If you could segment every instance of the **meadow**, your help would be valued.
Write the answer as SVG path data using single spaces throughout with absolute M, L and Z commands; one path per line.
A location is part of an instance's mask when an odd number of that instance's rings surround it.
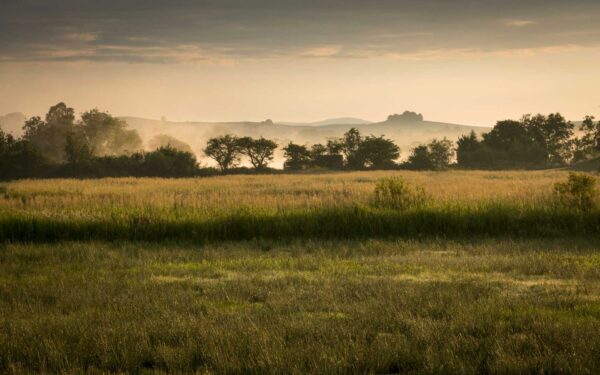
M 595 374 L 600 371 L 600 257 L 597 240 L 562 240 L 487 240 L 468 243 L 441 241 L 294 241 L 290 243 L 254 241 L 197 246 L 162 243 L 108 243 L 4 244 L 0 252 L 0 373 L 194 373 L 407 373 L 430 374 L 522 373 L 562 373 Z
M 163 179 L 129 178 L 93 180 L 24 180 L 0 185 L 0 240 L 52 241 L 57 240 L 189 240 L 193 241 L 310 238 L 432 237 L 515 236 L 583 236 L 600 234 L 600 211 L 595 209 L 582 212 L 566 208 L 557 208 L 552 201 L 553 184 L 566 178 L 568 173 L 560 171 L 520 172 L 378 172 L 328 173 L 317 175 L 231 176 L 190 179 Z M 400 176 L 410 184 L 424 189 L 427 199 L 423 206 L 402 210 L 374 207 L 370 204 L 376 182 L 383 176 Z
M 23 180 L 0 184 L 0 373 L 200 373 L 204 374 L 241 373 L 410 373 L 417 374 L 554 373 L 594 374 L 600 372 L 600 223 L 598 210 L 555 206 L 553 185 L 568 178 L 566 171 L 490 172 L 445 172 L 369 172 L 220 177 L 188 179 Z M 427 198 L 422 205 L 399 210 L 372 204 L 376 182 L 387 176 L 400 176 L 413 187 L 423 187 Z

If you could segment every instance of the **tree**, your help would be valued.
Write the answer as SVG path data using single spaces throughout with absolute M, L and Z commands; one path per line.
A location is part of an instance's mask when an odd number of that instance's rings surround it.
M 242 154 L 248 156 L 252 165 L 256 169 L 263 169 L 267 167 L 268 163 L 273 160 L 274 151 L 277 147 L 277 145 L 274 141 L 266 139 L 262 137 L 258 139 L 254 139 L 250 137 L 244 137 L 237 140 Z
M 106 112 L 101 112 L 97 108 L 89 111 L 82 113 L 80 122 L 76 130 L 82 132 L 90 147 L 97 156 L 104 156 L 119 155 L 131 153 L 142 150 L 142 141 L 136 130 L 127 129 L 128 126 L 126 122 L 112 116 Z
M 368 136 L 361 141 L 357 151 L 356 152 L 355 163 L 362 168 L 366 167 L 376 169 L 390 168 L 395 166 L 395 161 L 400 157 L 400 149 L 392 140 L 382 137 Z
M 73 165 L 82 164 L 89 162 L 93 159 L 93 151 L 87 142 L 79 135 L 72 133 L 67 135 L 65 148 L 66 162 Z
M 5 180 L 17 178 L 38 177 L 43 174 L 47 167 L 47 162 L 31 145 L 27 139 L 15 139 L 12 135 L 4 133 L 0 128 L 0 180 Z
M 307 147 L 302 145 L 295 144 L 291 142 L 283 149 L 286 160 L 284 163 L 284 169 L 293 170 L 299 170 L 307 168 L 310 162 L 311 154 Z
M 457 159 L 457 164 L 462 167 L 467 168 L 473 168 L 481 164 L 482 160 L 478 158 L 478 154 L 482 147 L 481 143 L 478 138 L 474 130 L 473 129 L 468 136 L 464 135 L 459 138 L 457 142 L 457 147 L 456 151 Z
M 327 154 L 329 152 L 328 151 L 327 147 L 321 144 L 313 144 L 311 147 L 310 151 L 310 155 L 312 160 L 315 160 Z
M 192 153 L 178 150 L 170 146 L 166 146 L 145 154 L 144 156 L 143 169 L 146 176 L 169 177 L 178 177 L 193 176 L 197 173 L 198 167 L 196 159 Z
M 406 164 L 408 168 L 418 170 L 443 170 L 448 168 L 454 153 L 452 146 L 452 142 L 445 138 L 441 140 L 435 139 L 426 145 L 421 145 L 414 148 Z
M 347 167 L 358 169 L 362 167 L 361 161 L 357 159 L 357 152 L 359 148 L 362 138 L 359 131 L 355 128 L 351 128 L 348 132 L 345 133 L 343 137 L 338 140 L 339 145 L 339 149 L 345 157 Z
M 208 140 L 206 148 L 204 150 L 205 155 L 216 161 L 222 172 L 226 171 L 230 168 L 236 165 L 239 160 L 241 151 L 239 141 L 238 143 L 238 138 L 229 134 L 223 136 L 212 138 Z
M 329 139 L 326 144 L 327 152 L 330 155 L 338 155 L 342 153 L 342 147 L 343 147 L 339 140 L 333 139 Z
M 522 118 L 521 122 L 527 131 L 529 136 L 533 143 L 537 144 L 545 153 L 546 163 L 549 166 L 560 166 L 565 164 L 572 156 L 572 140 L 574 124 L 567 120 L 559 113 L 552 113 L 546 116 L 539 114 L 535 116 L 526 115 Z
M 434 165 L 427 145 L 419 145 L 413 149 L 411 154 L 406 162 L 406 166 L 411 169 L 420 170 L 434 170 Z
M 454 155 L 454 151 L 452 142 L 445 138 L 441 140 L 434 139 L 428 146 L 428 148 L 433 165 L 433 170 L 443 170 L 448 168 Z
M 580 127 L 580 131 L 583 132 L 582 136 L 575 140 L 575 144 L 574 161 L 586 160 L 595 157 L 600 151 L 600 121 L 594 122 L 594 116 L 586 116 L 583 121 Z
M 522 121 L 505 120 L 497 122 L 491 132 L 483 134 L 483 139 L 482 143 L 489 148 L 491 157 L 487 166 L 494 168 L 507 168 L 542 167 L 547 165 L 548 158 L 548 154 L 545 146 L 534 139 L 531 133 Z
M 32 117 L 24 124 L 24 139 L 28 141 L 34 149 L 35 149 L 43 156 L 55 163 L 59 163 L 65 160 L 65 150 L 67 135 L 74 131 L 74 122 L 75 118 L 73 108 L 68 107 L 61 102 L 49 109 L 44 122 L 38 117 Z

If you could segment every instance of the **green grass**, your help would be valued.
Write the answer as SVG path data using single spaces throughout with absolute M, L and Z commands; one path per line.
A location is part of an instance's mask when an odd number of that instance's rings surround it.
M 198 245 L 169 243 L 108 242 L 64 242 L 53 244 L 0 244 L 0 373 L 52 372 L 57 373 L 105 372 L 296 373 L 589 373 L 600 373 L 600 241 L 581 239 L 440 241 L 386 240 L 335 241 L 317 240 L 259 240 Z
M 108 214 L 94 218 L 32 214 L 17 212 L 8 213 L 0 218 L 0 241 L 24 241 L 41 242 L 65 240 L 141 240 L 146 241 L 167 240 L 204 241 L 227 240 L 315 238 L 331 239 L 342 238 L 386 238 L 393 237 L 416 238 L 432 237 L 455 238 L 488 237 L 560 237 L 600 235 L 600 211 L 585 212 L 547 207 L 525 207 L 506 204 L 491 204 L 483 206 L 466 206 L 452 205 L 418 208 L 405 211 L 373 208 L 366 206 L 331 208 L 299 209 L 276 212 L 271 212 L 259 209 L 240 209 L 225 213 L 208 215 L 191 212 L 179 213 L 156 209 L 134 210 L 113 215 Z
M 552 200 L 552 186 L 568 177 L 565 171 L 517 172 L 453 172 L 438 173 L 378 172 L 272 176 L 231 176 L 202 179 L 158 179 L 42 180 L 16 181 L 0 185 L 0 373 L 298 373 L 403 373 L 426 374 L 525 373 L 600 374 L 600 210 L 556 206 Z M 385 176 L 401 177 L 412 187 L 423 187 L 425 199 L 393 210 L 387 199 L 373 200 L 376 181 Z

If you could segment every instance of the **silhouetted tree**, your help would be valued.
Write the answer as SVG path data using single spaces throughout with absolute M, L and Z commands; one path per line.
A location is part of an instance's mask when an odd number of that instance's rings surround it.
M 343 135 L 343 137 L 338 140 L 340 150 L 344 156 L 347 166 L 352 169 L 360 169 L 363 165 L 357 156 L 357 152 L 360 146 L 362 139 L 359 131 L 355 128 L 351 128 L 350 130 Z
M 572 158 L 572 148 L 573 144 L 572 140 L 574 124 L 567 120 L 559 113 L 554 113 L 547 116 L 539 114 L 535 116 L 526 115 L 522 118 L 521 122 L 527 131 L 528 135 L 533 143 L 537 145 L 544 152 L 547 166 L 560 166 L 565 164 Z
M 327 154 L 329 152 L 328 151 L 327 147 L 321 144 L 313 144 L 311 147 L 310 151 L 310 155 L 312 160 L 315 160 Z
M 192 153 L 178 150 L 169 146 L 166 146 L 145 154 L 144 157 L 143 169 L 146 176 L 169 177 L 178 177 L 193 176 L 197 173 L 198 167 L 196 159 Z
M 425 145 L 419 145 L 413 149 L 405 165 L 410 169 L 421 170 L 433 170 L 434 166 L 428 147 Z
M 400 149 L 392 140 L 384 138 L 384 136 L 377 137 L 373 136 L 367 136 L 366 138 L 362 139 L 355 154 L 355 165 L 360 166 L 360 168 L 368 168 L 377 169 L 390 168 L 395 166 L 395 161 L 400 157 Z
M 310 162 L 311 158 L 311 154 L 307 147 L 302 145 L 295 144 L 291 142 L 283 149 L 286 160 L 284 163 L 284 169 L 291 170 L 299 170 L 307 168 Z
M 4 133 L 0 128 L 0 180 L 5 180 L 19 178 L 38 177 L 42 176 L 48 167 L 47 162 L 31 145 L 27 139 L 15 139 L 12 135 Z
M 483 134 L 483 144 L 489 148 L 491 152 L 489 163 L 489 167 L 494 168 L 512 168 L 541 167 L 546 165 L 547 155 L 544 146 L 534 141 L 528 130 L 522 122 L 510 120 L 498 121 L 493 130 L 488 133 Z
M 254 139 L 250 137 L 244 137 L 237 140 L 242 154 L 248 156 L 252 165 L 256 169 L 263 169 L 267 167 L 268 163 L 273 160 L 274 151 L 277 147 L 277 144 L 273 141 L 262 137 L 258 139 Z
M 443 170 L 448 168 L 454 153 L 452 142 L 444 138 L 445 139 L 439 140 L 435 139 L 427 145 L 420 145 L 414 148 L 406 164 L 407 168 L 418 170 Z
M 65 150 L 65 154 L 67 163 L 74 165 L 88 163 L 93 159 L 93 152 L 91 148 L 85 139 L 79 134 L 71 133 L 67 135 Z
M 429 151 L 433 164 L 434 170 L 443 170 L 448 168 L 454 156 L 453 144 L 449 139 L 444 138 L 441 140 L 434 139 L 428 146 Z
M 465 168 L 475 168 L 481 165 L 481 155 L 478 155 L 482 147 L 481 143 L 478 138 L 474 130 L 472 130 L 470 134 L 461 136 L 457 142 L 457 147 L 456 151 L 457 159 L 457 164 Z
M 74 131 L 74 122 L 75 118 L 73 108 L 68 107 L 62 102 L 50 108 L 46 116 L 46 120 L 42 121 L 39 117 L 31 117 L 24 125 L 24 139 L 28 141 L 34 149 L 35 149 L 44 157 L 55 163 L 59 163 L 64 161 L 65 157 L 64 153 L 66 144 L 67 135 Z
M 574 162 L 590 159 L 596 156 L 600 153 L 600 121 L 594 122 L 594 116 L 586 116 L 583 121 L 580 127 L 580 130 L 583 134 L 575 140 L 575 145 Z
M 216 161 L 222 172 L 226 171 L 230 168 L 235 166 L 239 160 L 241 150 L 239 142 L 237 137 L 228 134 L 223 136 L 212 138 L 208 140 L 206 148 L 204 150 L 205 155 Z
M 136 131 L 127 129 L 127 123 L 120 119 L 116 118 L 105 112 L 100 112 L 98 108 L 82 113 L 81 120 L 76 129 L 81 132 L 89 144 L 90 148 L 94 150 L 94 154 L 98 156 L 119 155 L 140 151 L 142 147 L 142 142 L 140 137 Z

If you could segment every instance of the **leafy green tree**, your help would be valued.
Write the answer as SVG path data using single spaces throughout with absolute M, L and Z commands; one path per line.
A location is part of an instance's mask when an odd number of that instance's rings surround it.
M 266 168 L 269 162 L 273 160 L 274 151 L 277 147 L 277 144 L 273 141 L 262 137 L 258 139 L 254 139 L 250 137 L 244 137 L 239 139 L 238 140 L 238 144 L 242 154 L 248 156 L 252 165 L 256 169 L 262 169 Z
M 285 160 L 284 165 L 284 169 L 291 170 L 299 170 L 307 168 L 310 163 L 311 159 L 311 154 L 307 147 L 302 145 L 295 144 L 291 142 L 283 148 Z
M 443 170 L 448 168 L 454 156 L 454 152 L 453 145 L 451 141 L 445 138 L 441 140 L 434 139 L 428 146 L 428 148 L 433 165 L 433 170 Z
M 240 144 L 237 137 L 229 134 L 223 136 L 212 138 L 208 140 L 206 148 L 204 150 L 205 155 L 216 161 L 222 172 L 224 172 L 233 167 L 236 166 L 239 161 L 241 152 Z
M 535 116 L 526 115 L 522 118 L 521 122 L 527 131 L 530 138 L 538 147 L 544 151 L 546 159 L 547 166 L 558 166 L 566 164 L 572 157 L 572 140 L 574 124 L 566 119 L 559 113 L 552 113 L 547 116 L 539 114 Z
M 395 161 L 400 157 L 400 149 L 392 140 L 384 138 L 384 136 L 377 137 L 373 136 L 367 136 L 366 138 L 362 139 L 355 154 L 355 164 L 360 166 L 362 168 L 366 167 L 376 169 L 390 168 L 395 166 Z
M 420 170 L 434 170 L 434 166 L 432 158 L 427 145 L 419 145 L 413 149 L 406 163 L 406 166 L 411 169 Z
M 492 130 L 488 133 L 483 134 L 483 139 L 482 143 L 489 148 L 491 157 L 488 161 L 487 167 L 494 168 L 512 168 L 535 167 L 542 167 L 547 165 L 548 158 L 548 154 L 545 146 L 534 139 L 523 122 L 508 120 L 498 122 Z
M 406 164 L 409 168 L 417 170 L 443 170 L 448 168 L 454 154 L 452 142 L 444 138 L 445 139 L 439 140 L 435 139 L 427 145 L 421 145 L 414 148 Z

